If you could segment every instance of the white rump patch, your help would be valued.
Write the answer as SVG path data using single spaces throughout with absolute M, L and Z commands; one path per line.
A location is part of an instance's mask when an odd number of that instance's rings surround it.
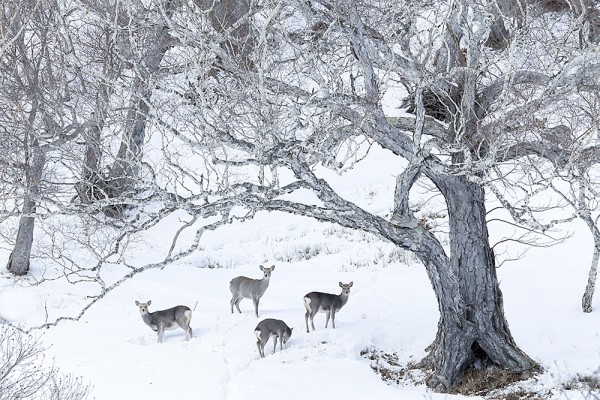
M 309 311 L 311 310 L 310 306 L 311 302 L 311 299 L 307 297 L 304 297 L 305 308 L 306 308 L 308 312 Z

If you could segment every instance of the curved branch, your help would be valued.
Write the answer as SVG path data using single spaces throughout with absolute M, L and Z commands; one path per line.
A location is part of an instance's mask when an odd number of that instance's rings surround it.
M 529 156 L 538 156 L 547 159 L 557 168 L 563 168 L 569 163 L 578 165 L 582 168 L 586 169 L 600 162 L 600 146 L 591 146 L 579 151 L 566 149 L 548 142 L 540 141 L 532 141 L 526 142 L 516 143 L 506 148 L 502 149 L 497 153 L 496 160 L 500 162 L 508 161 Z

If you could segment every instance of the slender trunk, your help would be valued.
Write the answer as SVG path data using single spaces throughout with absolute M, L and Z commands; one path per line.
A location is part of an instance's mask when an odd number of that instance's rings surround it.
M 595 289 L 595 284 L 597 276 L 597 271 L 598 263 L 600 256 L 600 237 L 595 236 L 595 241 L 594 252 L 587 283 L 582 300 L 582 306 L 583 312 L 588 313 L 592 311 L 592 301 Z
M 588 226 L 594 240 L 594 251 L 586 287 L 582 299 L 582 311 L 588 313 L 592 311 L 592 301 L 595 289 L 595 285 L 597 274 L 597 269 L 600 256 L 600 232 L 588 208 L 586 190 L 586 181 L 580 176 L 576 176 L 577 189 L 575 189 L 575 185 L 572 186 L 577 194 L 577 203 L 575 207 L 579 212 L 579 216 Z
M 446 267 L 436 268 L 435 274 L 429 274 L 439 303 L 440 317 L 437 336 L 430 348 L 430 353 L 423 361 L 423 365 L 433 369 L 433 374 L 428 382 L 429 386 L 439 391 L 447 391 L 456 383 L 466 369 L 488 365 L 496 365 L 506 370 L 517 373 L 527 371 L 536 367 L 536 363 L 518 348 L 512 337 L 504 313 L 502 296 L 496 274 L 494 256 L 488 241 L 484 190 L 479 186 L 470 182 L 463 177 L 445 177 L 438 185 L 446 199 L 449 212 L 450 232 L 450 265 Z
M 31 147 L 31 159 L 29 164 L 29 169 L 25 171 L 26 185 L 26 192 L 24 196 L 24 200 L 15 245 L 9 257 L 6 269 L 15 275 L 25 275 L 29 270 L 31 252 L 33 241 L 36 207 L 36 199 L 40 192 L 40 188 L 43 170 L 46 161 L 46 157 L 36 140 Z
M 108 197 L 100 172 L 100 159 L 101 153 L 100 142 L 101 131 L 103 124 L 103 118 L 97 117 L 92 126 L 86 129 L 84 133 L 85 145 L 85 152 L 81 180 L 76 186 L 79 198 L 85 203 L 89 203 L 100 199 Z
M 129 106 L 130 110 L 127 116 L 127 121 L 119 150 L 117 154 L 117 158 L 111 169 L 110 176 L 111 182 L 110 186 L 115 196 L 121 195 L 131 190 L 138 173 L 145 135 L 145 129 L 149 111 L 149 103 L 152 92 L 150 86 L 149 77 L 139 77 L 134 80 L 132 99 Z

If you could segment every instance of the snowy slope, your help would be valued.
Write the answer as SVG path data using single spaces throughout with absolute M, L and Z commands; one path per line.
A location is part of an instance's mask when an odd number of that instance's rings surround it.
M 79 375 L 93 384 L 92 398 L 99 399 L 262 399 L 317 399 L 334 398 L 357 399 L 438 399 L 463 397 L 430 393 L 423 385 L 387 385 L 370 369 L 370 361 L 359 355 L 366 347 L 396 353 L 402 362 L 419 360 L 435 336 L 438 314 L 435 297 L 423 267 L 410 255 L 373 236 L 296 216 L 262 212 L 253 221 L 235 223 L 204 235 L 200 252 L 162 270 L 150 270 L 124 283 L 88 311 L 79 322 L 64 322 L 44 332 L 42 338 L 61 370 Z M 583 225 L 571 224 L 576 233 L 568 242 L 550 249 L 533 249 L 521 260 L 505 264 L 498 271 L 504 296 L 507 317 L 517 344 L 547 370 L 528 385 L 543 391 L 551 390 L 554 398 L 585 398 L 578 391 L 564 392 L 561 385 L 579 374 L 593 374 L 600 366 L 600 300 L 594 300 L 596 311 L 585 315 L 579 310 L 591 252 L 591 242 Z M 24 326 L 42 324 L 46 316 L 73 315 L 87 300 L 85 286 L 73 286 L 61 281 L 34 287 L 24 287 L 5 272 L 0 273 L 0 315 Z M 335 181 L 335 177 L 322 172 L 346 196 L 369 210 L 384 216 L 390 210 L 395 170 L 386 154 L 377 154 L 352 172 L 351 187 Z M 194 309 L 192 323 L 194 338 L 186 343 L 183 330 L 167 331 L 164 344 L 156 344 L 156 335 L 142 321 L 134 301 L 152 300 L 151 312 L 183 303 Z M 315 318 L 316 332 L 305 332 L 303 294 L 315 290 L 339 294 L 339 282 L 355 282 L 348 303 L 336 316 L 337 329 L 324 329 L 325 317 L 320 313 Z M 229 281 L 239 275 L 260 278 L 259 264 L 276 265 L 269 288 L 260 303 L 260 319 L 254 318 L 251 300 L 241 302 L 242 315 L 229 313 Z M 295 329 L 283 352 L 272 355 L 272 342 L 266 345 L 266 359 L 259 359 L 253 329 L 262 318 L 279 318 Z M 153 253 L 147 249 L 163 244 L 160 228 L 149 233 L 144 244 L 138 245 L 137 263 L 147 262 Z M 117 279 L 122 270 L 108 266 L 105 273 Z M 492 241 L 502 236 L 501 227 L 492 226 Z M 368 171 L 381 171 L 384 164 L 386 173 L 376 176 Z

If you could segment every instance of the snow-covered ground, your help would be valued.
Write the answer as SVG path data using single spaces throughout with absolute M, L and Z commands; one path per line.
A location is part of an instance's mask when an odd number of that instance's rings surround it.
M 397 354 L 401 363 L 420 359 L 435 336 L 438 316 L 436 300 L 424 269 L 413 257 L 370 235 L 292 215 L 262 212 L 251 221 L 229 225 L 203 236 L 201 251 L 162 270 L 150 270 L 121 285 L 93 307 L 77 322 L 66 321 L 42 333 L 42 339 L 61 371 L 81 376 L 92 384 L 92 399 L 225 399 L 229 400 L 278 399 L 430 399 L 463 398 L 429 392 L 424 385 L 388 385 L 374 372 L 361 352 L 368 347 Z M 533 249 L 521 260 L 505 264 L 498 269 L 505 302 L 506 315 L 517 344 L 544 367 L 546 372 L 531 382 L 529 387 L 552 391 L 553 398 L 584 399 L 584 392 L 562 390 L 562 384 L 576 376 L 596 374 L 600 365 L 600 300 L 596 297 L 594 313 L 585 314 L 579 309 L 592 251 L 589 234 L 582 225 L 572 224 L 575 235 L 565 243 L 549 249 Z M 0 275 L 0 316 L 25 326 L 43 324 L 47 312 L 50 319 L 62 315 L 72 315 L 88 301 L 85 288 L 58 281 L 35 287 L 26 287 L 3 271 Z M 157 335 L 142 322 L 135 300 L 152 300 L 150 312 L 183 304 L 193 309 L 193 340 L 186 342 L 183 330 L 167 331 L 164 344 L 157 344 Z M 315 318 L 316 332 L 305 333 L 303 294 L 315 290 L 339 294 L 339 282 L 354 282 L 348 303 L 336 316 L 337 329 L 324 329 L 325 317 L 320 313 Z M 260 303 L 260 319 L 255 318 L 251 300 L 241 301 L 242 314 L 230 314 L 229 281 L 236 276 L 261 277 L 260 265 L 276 265 L 269 287 Z M 393 185 L 392 171 L 383 182 L 369 179 L 373 174 L 354 172 L 353 188 L 339 188 L 363 207 L 382 214 L 389 210 Z M 267 357 L 260 360 L 253 331 L 262 318 L 279 318 L 295 329 L 283 352 L 272 353 L 272 341 L 265 346 Z M 144 240 L 150 248 L 161 243 L 160 229 Z M 105 273 L 116 278 L 123 270 L 107 265 Z M 490 225 L 492 242 L 501 236 L 498 225 Z M 365 172 L 378 167 L 367 162 Z M 142 251 L 139 262 L 144 263 Z

